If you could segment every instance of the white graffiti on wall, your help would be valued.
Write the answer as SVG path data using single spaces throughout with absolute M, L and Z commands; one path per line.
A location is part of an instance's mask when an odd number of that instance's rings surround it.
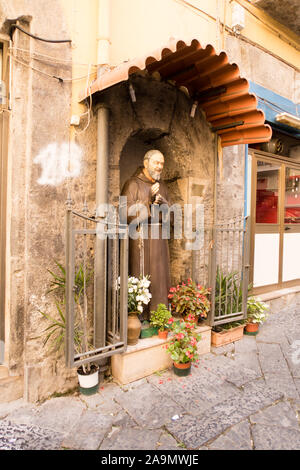
M 60 184 L 67 178 L 71 178 L 78 177 L 80 174 L 82 154 L 81 148 L 75 143 L 63 143 L 59 144 L 55 143 L 51 143 L 38 154 L 34 159 L 34 163 L 42 165 L 42 173 L 37 182 L 42 185 L 53 185 L 55 186 Z

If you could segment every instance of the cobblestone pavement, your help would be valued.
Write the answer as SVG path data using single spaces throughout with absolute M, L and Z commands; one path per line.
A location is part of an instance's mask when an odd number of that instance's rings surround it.
M 192 366 L 192 375 L 179 379 L 170 369 L 122 387 L 113 382 L 104 382 L 100 387 L 98 394 L 88 397 L 76 393 L 68 396 L 52 398 L 41 404 L 33 405 L 20 400 L 6 404 L 0 404 L 0 449 L 16 449 L 53 450 L 66 449 L 89 450 L 170 450 L 183 451 L 187 449 L 214 450 L 249 450 L 253 449 L 276 450 L 300 449 L 300 302 L 275 314 L 271 314 L 257 336 L 244 336 L 242 340 L 224 347 L 212 349 L 211 353 L 201 356 L 199 363 Z

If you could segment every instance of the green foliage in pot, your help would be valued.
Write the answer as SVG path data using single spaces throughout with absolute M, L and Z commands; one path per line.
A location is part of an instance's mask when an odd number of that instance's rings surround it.
M 167 351 L 170 353 L 172 360 L 176 363 L 183 363 L 194 362 L 198 359 L 197 346 L 197 342 L 201 340 L 201 335 L 196 333 L 194 324 L 189 322 L 182 321 L 178 322 L 172 321 L 171 325 L 172 332 L 173 334 L 169 342 L 166 347 Z
M 40 310 L 41 315 L 47 320 L 49 324 L 43 331 L 44 341 L 44 347 L 50 340 L 54 346 L 54 350 L 60 351 L 64 344 L 66 329 L 65 304 L 66 303 L 66 271 L 61 263 L 54 261 L 58 269 L 58 273 L 48 270 L 51 277 L 50 286 L 45 295 L 53 294 L 57 315 L 56 317 Z M 73 291 L 75 306 L 75 313 L 78 313 L 75 317 L 74 332 L 74 347 L 77 354 L 88 352 L 90 345 L 89 336 L 90 338 L 90 331 L 88 315 L 88 306 L 86 290 L 93 276 L 93 271 L 90 269 L 84 269 L 81 263 L 75 273 L 74 280 L 74 287 Z M 91 364 L 81 366 L 86 374 L 91 371 Z
M 157 305 L 157 309 L 153 311 L 151 311 L 150 322 L 152 326 L 157 327 L 160 331 L 164 331 L 168 326 L 170 324 L 169 322 L 172 317 L 171 313 L 170 312 L 167 308 L 165 304 L 161 303 Z
M 256 300 L 254 296 L 250 296 L 247 300 L 247 318 L 248 322 L 253 323 L 257 323 L 261 324 L 265 321 L 266 321 L 268 315 L 267 315 L 266 311 L 269 310 L 269 305 L 257 299 Z

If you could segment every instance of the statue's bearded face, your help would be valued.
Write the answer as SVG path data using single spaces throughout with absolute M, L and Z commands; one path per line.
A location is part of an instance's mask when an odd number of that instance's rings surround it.
M 161 153 L 157 153 L 153 155 L 150 158 L 144 162 L 145 167 L 148 171 L 151 177 L 152 178 L 157 181 L 160 180 L 161 175 L 164 165 L 164 158 L 162 154 Z

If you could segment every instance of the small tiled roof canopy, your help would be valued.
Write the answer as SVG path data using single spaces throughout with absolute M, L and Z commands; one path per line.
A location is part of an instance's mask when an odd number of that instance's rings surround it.
M 202 48 L 198 40 L 193 39 L 189 46 L 183 40 L 178 41 L 170 40 L 167 46 L 154 52 L 150 55 L 124 63 L 112 70 L 105 73 L 91 84 L 89 88 L 84 90 L 80 97 L 80 102 L 91 94 L 104 90 L 120 82 L 125 81 L 134 73 L 146 71 L 150 74 L 159 73 L 162 80 L 171 82 L 176 86 L 186 88 L 192 100 L 197 101 L 199 105 L 205 112 L 207 121 L 211 124 L 213 129 L 221 138 L 221 143 L 223 147 L 240 144 L 265 142 L 271 140 L 272 130 L 270 126 L 265 124 L 265 117 L 263 112 L 257 109 L 257 97 L 253 94 L 249 94 L 249 83 L 245 78 L 241 78 L 238 65 L 229 63 L 226 53 L 222 51 L 218 56 L 212 45 Z

